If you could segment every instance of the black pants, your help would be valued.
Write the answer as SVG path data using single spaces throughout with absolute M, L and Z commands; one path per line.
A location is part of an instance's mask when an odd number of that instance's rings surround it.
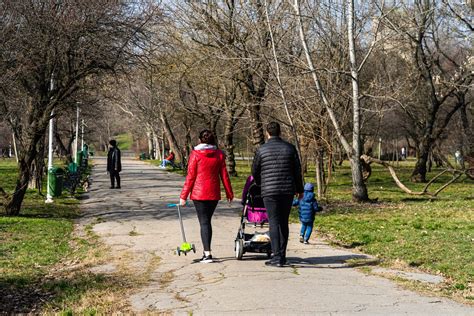
M 204 251 L 211 251 L 212 230 L 211 221 L 214 212 L 217 206 L 218 201 L 210 200 L 194 200 L 193 202 L 196 209 L 197 214 L 200 225 L 201 240 L 203 245 Z
M 116 186 L 114 184 L 116 179 L 117 187 L 120 187 L 120 178 L 119 171 L 110 171 L 111 188 Z
M 286 251 L 289 234 L 289 230 L 288 221 L 293 199 L 293 195 L 281 195 L 277 196 L 269 196 L 262 198 L 269 217 L 269 223 L 271 243 L 272 251 L 274 255 L 273 259 L 282 263 L 286 261 Z

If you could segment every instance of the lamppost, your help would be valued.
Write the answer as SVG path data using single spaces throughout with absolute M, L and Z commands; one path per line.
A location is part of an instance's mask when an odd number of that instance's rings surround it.
M 52 203 L 53 201 L 51 189 L 51 183 L 50 174 L 52 173 L 53 163 L 53 142 L 54 120 L 53 122 L 54 108 L 51 112 L 49 123 L 48 147 L 48 164 L 47 185 L 47 193 L 45 203 Z M 51 92 L 54 88 L 54 78 L 53 80 L 54 72 L 51 77 L 50 84 L 50 90 Z
M 81 122 L 81 150 L 84 150 L 84 128 L 85 122 L 84 124 L 84 119 L 82 119 Z
M 52 203 L 53 201 L 51 190 L 50 175 L 52 171 L 53 165 L 53 127 L 54 123 L 53 120 L 54 110 L 51 112 L 51 116 L 49 122 L 49 127 L 48 148 L 48 165 L 47 186 L 47 197 L 45 201 L 45 203 Z M 53 83 L 51 80 L 51 87 Z
M 77 155 L 78 151 L 77 147 L 78 147 L 79 121 L 79 114 L 80 110 L 79 108 L 79 104 L 77 104 L 76 117 L 76 127 L 75 140 L 74 151 L 74 155 L 73 159 L 77 167 Z

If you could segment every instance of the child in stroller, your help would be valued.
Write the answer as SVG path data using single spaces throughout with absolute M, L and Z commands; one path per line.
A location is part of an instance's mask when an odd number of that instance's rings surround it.
M 244 187 L 242 197 L 243 210 L 242 211 L 239 230 L 235 242 L 235 255 L 238 260 L 242 259 L 244 253 L 249 252 L 262 253 L 266 253 L 267 257 L 271 257 L 271 246 L 268 228 L 268 215 L 261 196 L 260 187 L 257 186 L 252 176 L 249 176 Z M 247 233 L 244 229 L 254 227 L 254 233 Z M 257 231 L 257 228 L 264 229 L 265 227 L 267 231 L 263 232 Z

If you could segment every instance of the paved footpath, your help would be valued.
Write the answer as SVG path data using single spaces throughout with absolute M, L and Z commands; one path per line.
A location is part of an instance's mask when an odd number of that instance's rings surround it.
M 239 204 L 235 201 L 230 208 L 225 202 L 219 204 L 213 219 L 213 255 L 219 258 L 218 262 L 208 264 L 194 263 L 202 254 L 197 217 L 192 207 L 183 209 L 184 223 L 188 240 L 196 244 L 198 252 L 178 257 L 174 250 L 182 243 L 176 208 L 168 208 L 167 204 L 177 201 L 184 178 L 139 161 L 127 159 L 123 161 L 122 190 L 110 190 L 108 177 L 105 170 L 106 159 L 96 158 L 91 189 L 83 201 L 82 208 L 85 215 L 81 221 L 95 223 L 94 230 L 111 249 L 113 255 L 127 254 L 132 269 L 145 269 L 153 267 L 148 284 L 128 298 L 135 313 L 154 313 L 163 312 L 178 315 L 406 315 L 474 315 L 474 308 L 456 303 L 446 299 L 424 296 L 401 288 L 386 278 L 365 274 L 347 265 L 345 260 L 361 258 L 365 256 L 330 247 L 323 240 L 311 239 L 311 246 L 298 243 L 298 225 L 291 225 L 288 258 L 293 266 L 284 268 L 268 267 L 264 266 L 265 256 L 246 254 L 241 262 L 234 258 L 234 241 L 239 225 Z M 115 267 L 111 264 L 96 268 L 100 273 L 113 272 Z M 149 266 L 150 259 L 160 257 L 159 265 Z

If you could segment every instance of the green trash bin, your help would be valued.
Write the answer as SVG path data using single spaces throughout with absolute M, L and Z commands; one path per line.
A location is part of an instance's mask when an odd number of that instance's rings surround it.
M 81 167 L 83 167 L 83 157 L 84 159 L 83 151 L 78 151 L 77 154 L 77 165 Z
M 56 197 L 61 196 L 62 192 L 64 175 L 64 170 L 60 168 L 56 167 L 54 167 L 49 170 L 48 174 L 49 180 L 49 188 L 51 196 Z
M 73 162 L 69 163 L 68 167 L 69 173 L 76 173 L 77 171 L 77 164 Z

